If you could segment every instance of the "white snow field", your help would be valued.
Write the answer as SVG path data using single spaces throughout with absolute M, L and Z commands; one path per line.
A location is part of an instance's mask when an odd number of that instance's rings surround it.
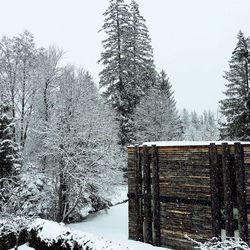
M 59 237 L 57 236 L 67 231 L 67 226 L 78 238 L 89 239 L 91 242 L 91 247 L 96 250 L 103 250 L 105 247 L 105 250 L 168 250 L 165 248 L 155 247 L 151 245 L 136 241 L 128 240 L 128 202 L 114 206 L 107 210 L 103 210 L 89 216 L 84 222 L 71 224 L 64 226 L 51 221 L 47 221 L 39 219 L 34 222 L 32 226 L 36 225 L 44 225 L 42 231 L 39 236 L 46 241 L 50 241 Z M 28 244 L 25 244 L 19 247 L 20 250 L 26 250 L 35 249 L 28 246 Z
M 119 244 L 124 247 L 128 247 L 129 250 L 166 250 L 166 248 L 156 247 L 152 246 L 152 245 L 130 240 L 128 240 L 128 202 L 114 206 L 107 210 L 102 210 L 95 214 L 89 216 L 84 222 L 67 225 L 70 229 L 79 231 L 83 232 L 87 232 L 96 236 L 103 240 L 110 241 L 116 244 Z

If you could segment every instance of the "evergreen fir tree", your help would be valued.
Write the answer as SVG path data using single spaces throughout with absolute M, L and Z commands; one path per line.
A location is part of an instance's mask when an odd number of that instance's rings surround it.
M 213 112 L 205 110 L 202 115 L 199 115 L 194 111 L 190 113 L 185 109 L 182 112 L 181 119 L 182 119 L 184 135 L 183 136 L 185 141 L 214 141 L 219 139 L 219 132 L 217 126 L 217 122 L 215 118 L 215 114 Z
M 139 103 L 140 97 L 144 96 L 147 92 L 150 87 L 155 84 L 156 80 L 156 74 L 153 57 L 153 49 L 151 45 L 151 41 L 148 29 L 145 23 L 146 22 L 144 18 L 140 13 L 139 9 L 139 5 L 133 0 L 132 0 L 130 7 L 130 26 L 129 28 L 130 32 L 128 37 L 126 40 L 129 54 L 128 55 L 129 65 L 130 67 L 129 72 L 129 76 L 130 94 L 134 102 L 134 108 Z
M 14 127 L 13 118 L 7 115 L 10 114 L 10 108 L 7 103 L 5 98 L 3 101 L 3 96 L 1 96 L 0 103 L 0 201 L 6 201 L 8 195 L 8 191 L 6 185 L 8 186 L 10 179 L 16 179 L 18 173 L 20 169 L 19 161 L 18 148 L 14 140 Z
M 163 70 L 159 76 L 156 84 L 151 87 L 147 95 L 142 98 L 140 104 L 137 106 L 134 118 L 136 122 L 136 138 L 138 142 L 149 141 L 158 141 L 181 140 L 183 131 L 182 130 L 182 125 L 180 117 L 178 112 L 176 108 L 176 103 L 173 94 L 172 87 L 166 74 Z
M 138 4 L 133 0 L 130 7 L 121 0 L 110 0 L 110 5 L 108 9 L 104 14 L 105 18 L 105 22 L 102 29 L 108 36 L 103 42 L 104 51 L 99 62 L 103 64 L 104 68 L 100 73 L 100 86 L 105 88 L 103 95 L 107 101 L 115 110 L 117 115 L 117 119 L 119 123 L 119 143 L 123 146 L 133 141 L 134 137 L 134 124 L 133 117 L 134 111 L 141 98 L 155 81 L 155 71 L 153 61 L 153 53 L 147 28 L 144 19 L 140 14 Z
M 123 0 L 110 0 L 110 5 L 106 12 L 104 13 L 105 19 L 102 29 L 108 36 L 103 42 L 103 46 L 104 50 L 101 54 L 101 58 L 99 62 L 103 63 L 104 69 L 100 73 L 100 87 L 106 88 L 103 94 L 106 100 L 110 103 L 117 113 L 117 117 L 120 124 L 120 129 L 119 133 L 120 137 L 120 144 L 125 145 L 129 140 L 128 129 L 130 122 L 130 118 L 128 114 L 132 113 L 132 107 L 127 85 L 128 73 L 125 40 L 127 39 L 129 23 L 129 9 L 127 4 L 125 4 Z
M 219 138 L 219 133 L 216 119 L 215 118 L 215 114 L 210 111 L 204 111 L 203 114 L 203 118 L 202 135 L 202 140 L 208 141 L 209 140 L 218 140 Z
M 184 108 L 181 113 L 181 119 L 183 126 L 183 140 L 186 141 L 190 140 L 190 125 L 191 127 L 190 115 L 187 109 Z
M 226 98 L 220 101 L 220 111 L 224 117 L 224 121 L 220 125 L 220 131 L 222 139 L 241 140 L 250 140 L 250 107 L 249 84 L 249 51 L 250 43 L 249 38 L 246 38 L 240 30 L 237 37 L 238 40 L 235 48 L 232 54 L 231 60 L 229 62 L 229 70 L 225 73 L 224 77 L 227 81 L 225 94 Z

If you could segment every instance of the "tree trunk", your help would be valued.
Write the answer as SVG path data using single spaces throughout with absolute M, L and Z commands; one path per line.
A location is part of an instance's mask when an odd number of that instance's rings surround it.
M 59 171 L 58 190 L 58 200 L 57 209 L 56 220 L 57 222 L 61 222 L 64 220 L 64 216 L 67 212 L 68 211 L 67 196 L 67 185 L 64 170 L 64 163 L 62 155 L 60 155 L 59 166 Z M 63 149 L 63 145 L 60 145 L 60 149 Z

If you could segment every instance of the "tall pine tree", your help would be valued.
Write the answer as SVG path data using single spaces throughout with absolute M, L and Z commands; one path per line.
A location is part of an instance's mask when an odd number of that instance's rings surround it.
M 139 103 L 140 97 L 144 96 L 147 92 L 150 87 L 156 82 L 156 72 L 154 64 L 153 55 L 153 49 L 151 45 L 151 41 L 148 29 L 145 23 L 145 19 L 140 13 L 139 9 L 139 5 L 133 0 L 132 0 L 130 7 L 131 18 L 130 23 L 130 33 L 127 39 L 126 39 L 128 51 L 129 52 L 128 57 L 129 62 L 128 66 L 130 66 L 129 71 L 129 78 L 130 94 L 134 102 L 134 108 Z
M 110 5 L 108 9 L 104 14 L 105 20 L 102 30 L 106 33 L 107 37 L 103 42 L 103 46 L 104 50 L 102 54 L 99 62 L 103 64 L 104 68 L 100 73 L 100 87 L 103 87 L 105 90 L 103 94 L 107 101 L 115 110 L 117 115 L 117 119 L 119 123 L 119 143 L 123 146 L 134 140 L 134 124 L 133 117 L 134 111 L 142 95 L 144 95 L 155 80 L 155 73 L 153 61 L 153 53 L 147 28 L 144 19 L 140 14 L 138 5 L 133 0 L 130 7 L 121 0 L 110 0 Z
M 225 73 L 224 77 L 227 81 L 225 94 L 226 98 L 220 101 L 220 110 L 224 118 L 220 125 L 220 129 L 221 137 L 224 139 L 250 140 L 250 107 L 249 84 L 249 53 L 250 43 L 249 38 L 246 38 L 240 30 L 237 37 L 238 40 L 235 48 L 232 54 L 231 60 L 229 62 L 229 70 Z
M 103 95 L 116 111 L 120 125 L 120 142 L 123 146 L 128 140 L 128 133 L 127 128 L 129 125 L 129 119 L 127 114 L 131 112 L 131 108 L 129 95 L 127 85 L 127 80 L 128 76 L 127 69 L 127 62 L 125 42 L 128 32 L 129 21 L 130 17 L 128 5 L 122 0 L 110 0 L 110 6 L 104 14 L 105 18 L 102 30 L 106 33 L 107 37 L 103 42 L 103 46 L 104 50 L 101 54 L 101 58 L 99 62 L 103 63 L 104 69 L 100 73 L 100 86 L 105 88 Z
M 142 98 L 140 104 L 137 106 L 134 118 L 136 122 L 136 139 L 138 142 L 149 141 L 157 141 L 182 140 L 182 125 L 180 117 L 178 112 L 176 108 L 176 104 L 173 93 L 171 84 L 165 72 L 162 70 L 158 77 L 158 79 L 155 85 L 151 87 L 147 95 Z
M 2 96 L 0 102 L 0 187 L 3 187 L 4 180 L 1 178 L 5 178 L 9 179 L 12 178 L 16 174 L 19 167 L 19 163 L 18 148 L 15 142 L 14 141 L 14 127 L 13 118 L 7 115 L 10 113 L 10 109 L 7 102 L 5 98 L 2 98 L 4 96 Z

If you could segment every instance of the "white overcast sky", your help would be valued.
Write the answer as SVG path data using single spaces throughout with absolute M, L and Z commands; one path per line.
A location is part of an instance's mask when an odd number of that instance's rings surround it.
M 155 63 L 158 70 L 164 69 L 168 73 L 174 89 L 178 107 L 200 112 L 204 109 L 217 110 L 218 102 L 223 96 L 222 92 L 224 88 L 225 81 L 222 77 L 223 72 L 228 69 L 228 61 L 235 46 L 237 33 L 241 29 L 245 35 L 250 36 L 250 0 L 137 0 L 140 6 L 141 14 L 146 18 L 154 49 Z M 86 68 L 98 83 L 98 73 L 102 67 L 97 64 L 102 49 L 101 41 L 105 35 L 98 32 L 103 23 L 103 13 L 109 5 L 109 0 L 0 0 L 1 5 L 0 12 L 0 35 L 12 36 L 22 32 L 26 29 L 34 34 L 37 45 L 47 47 L 52 43 L 65 51 L 65 61 Z

